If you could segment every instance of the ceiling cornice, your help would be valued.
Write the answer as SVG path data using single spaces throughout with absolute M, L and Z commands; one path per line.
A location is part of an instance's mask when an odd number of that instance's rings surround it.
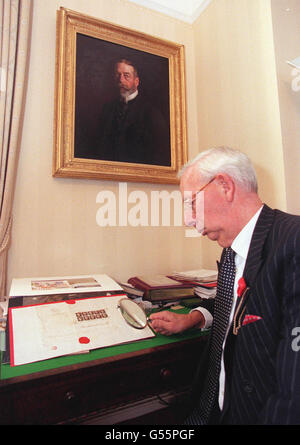
M 194 0 L 189 4 L 189 0 L 180 0 L 176 2 L 175 0 L 129 0 L 129 1 L 139 5 L 159 12 L 188 23 L 192 24 L 207 7 L 212 0 Z

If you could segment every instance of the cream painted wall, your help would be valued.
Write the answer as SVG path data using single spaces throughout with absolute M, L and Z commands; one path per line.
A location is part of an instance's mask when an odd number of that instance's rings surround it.
M 118 183 L 111 181 L 61 179 L 51 177 L 52 167 L 54 95 L 56 11 L 61 6 L 185 45 L 186 59 L 188 134 L 191 150 L 196 152 L 198 144 L 195 89 L 196 85 L 194 62 L 193 32 L 190 25 L 143 8 L 124 0 L 75 0 L 55 1 L 35 0 L 29 80 L 24 126 L 13 213 L 14 217 L 11 248 L 9 254 L 8 287 L 13 277 L 45 276 L 107 273 L 119 280 L 127 280 L 130 276 L 144 272 L 165 273 L 179 269 L 199 267 L 201 263 L 201 240 L 186 238 L 184 227 L 99 227 L 96 223 L 96 213 L 100 206 L 96 201 L 97 194 L 104 190 L 113 190 L 118 197 Z M 178 186 L 171 186 L 131 183 L 128 187 L 128 194 L 135 189 L 145 191 L 149 196 L 151 190 L 176 190 Z
M 215 145 L 226 145 L 240 149 L 248 154 L 254 163 L 257 172 L 261 199 L 270 205 L 285 210 L 286 206 L 285 186 L 280 119 L 276 73 L 270 0 L 214 0 L 200 16 L 194 25 L 195 37 L 196 61 L 199 148 L 202 150 Z M 205 244 L 205 264 L 212 265 L 220 249 L 208 240 Z
M 270 4 L 269 0 L 213 0 L 193 26 L 140 7 L 125 0 L 65 0 L 63 4 L 58 1 L 35 0 L 28 94 L 14 208 L 13 240 L 9 256 L 9 281 L 14 277 L 99 273 L 107 273 L 122 281 L 132 275 L 144 272 L 166 272 L 201 267 L 214 267 L 220 250 L 214 243 L 202 238 L 185 238 L 184 227 L 114 227 L 100 228 L 96 223 L 96 213 L 99 206 L 96 202 L 97 193 L 102 190 L 118 191 L 118 183 L 111 181 L 94 181 L 51 178 L 54 89 L 55 37 L 55 12 L 61 6 L 186 45 L 187 113 L 189 153 L 192 157 L 201 149 L 220 144 L 238 147 L 250 155 L 257 169 L 262 199 L 272 206 L 286 209 L 282 145 Z M 128 193 L 133 190 L 143 190 L 149 195 L 151 190 L 176 190 L 175 186 L 166 186 L 128 183 Z

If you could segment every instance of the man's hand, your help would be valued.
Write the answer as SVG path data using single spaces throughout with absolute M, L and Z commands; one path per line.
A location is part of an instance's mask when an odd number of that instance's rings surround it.
M 182 332 L 195 326 L 203 327 L 205 322 L 203 314 L 199 311 L 194 311 L 188 314 L 178 314 L 173 312 L 167 311 L 154 313 L 150 315 L 150 324 L 154 331 L 164 335 L 170 335 Z

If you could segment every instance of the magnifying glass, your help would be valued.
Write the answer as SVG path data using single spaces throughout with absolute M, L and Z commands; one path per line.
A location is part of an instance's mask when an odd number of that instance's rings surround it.
M 147 317 L 145 312 L 142 307 L 141 307 L 135 302 L 127 298 L 122 298 L 124 299 L 119 300 L 118 305 L 122 315 L 126 322 L 131 326 L 138 329 L 144 329 L 147 325 Z

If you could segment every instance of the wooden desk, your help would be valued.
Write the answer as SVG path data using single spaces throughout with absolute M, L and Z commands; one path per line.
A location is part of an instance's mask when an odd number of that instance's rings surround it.
M 90 353 L 57 358 L 33 364 L 19 366 L 12 368 L 8 365 L 1 365 L 0 393 L 0 424 L 47 424 L 68 423 L 105 424 L 138 423 L 137 418 L 141 417 L 146 424 L 159 424 L 154 415 L 158 410 L 163 409 L 159 417 L 161 424 L 173 423 L 168 417 L 171 411 L 166 408 L 162 400 L 170 401 L 187 391 L 193 375 L 207 336 L 196 331 L 171 337 L 156 336 L 156 338 L 134 343 L 91 351 Z M 177 422 L 173 417 L 173 422 Z

